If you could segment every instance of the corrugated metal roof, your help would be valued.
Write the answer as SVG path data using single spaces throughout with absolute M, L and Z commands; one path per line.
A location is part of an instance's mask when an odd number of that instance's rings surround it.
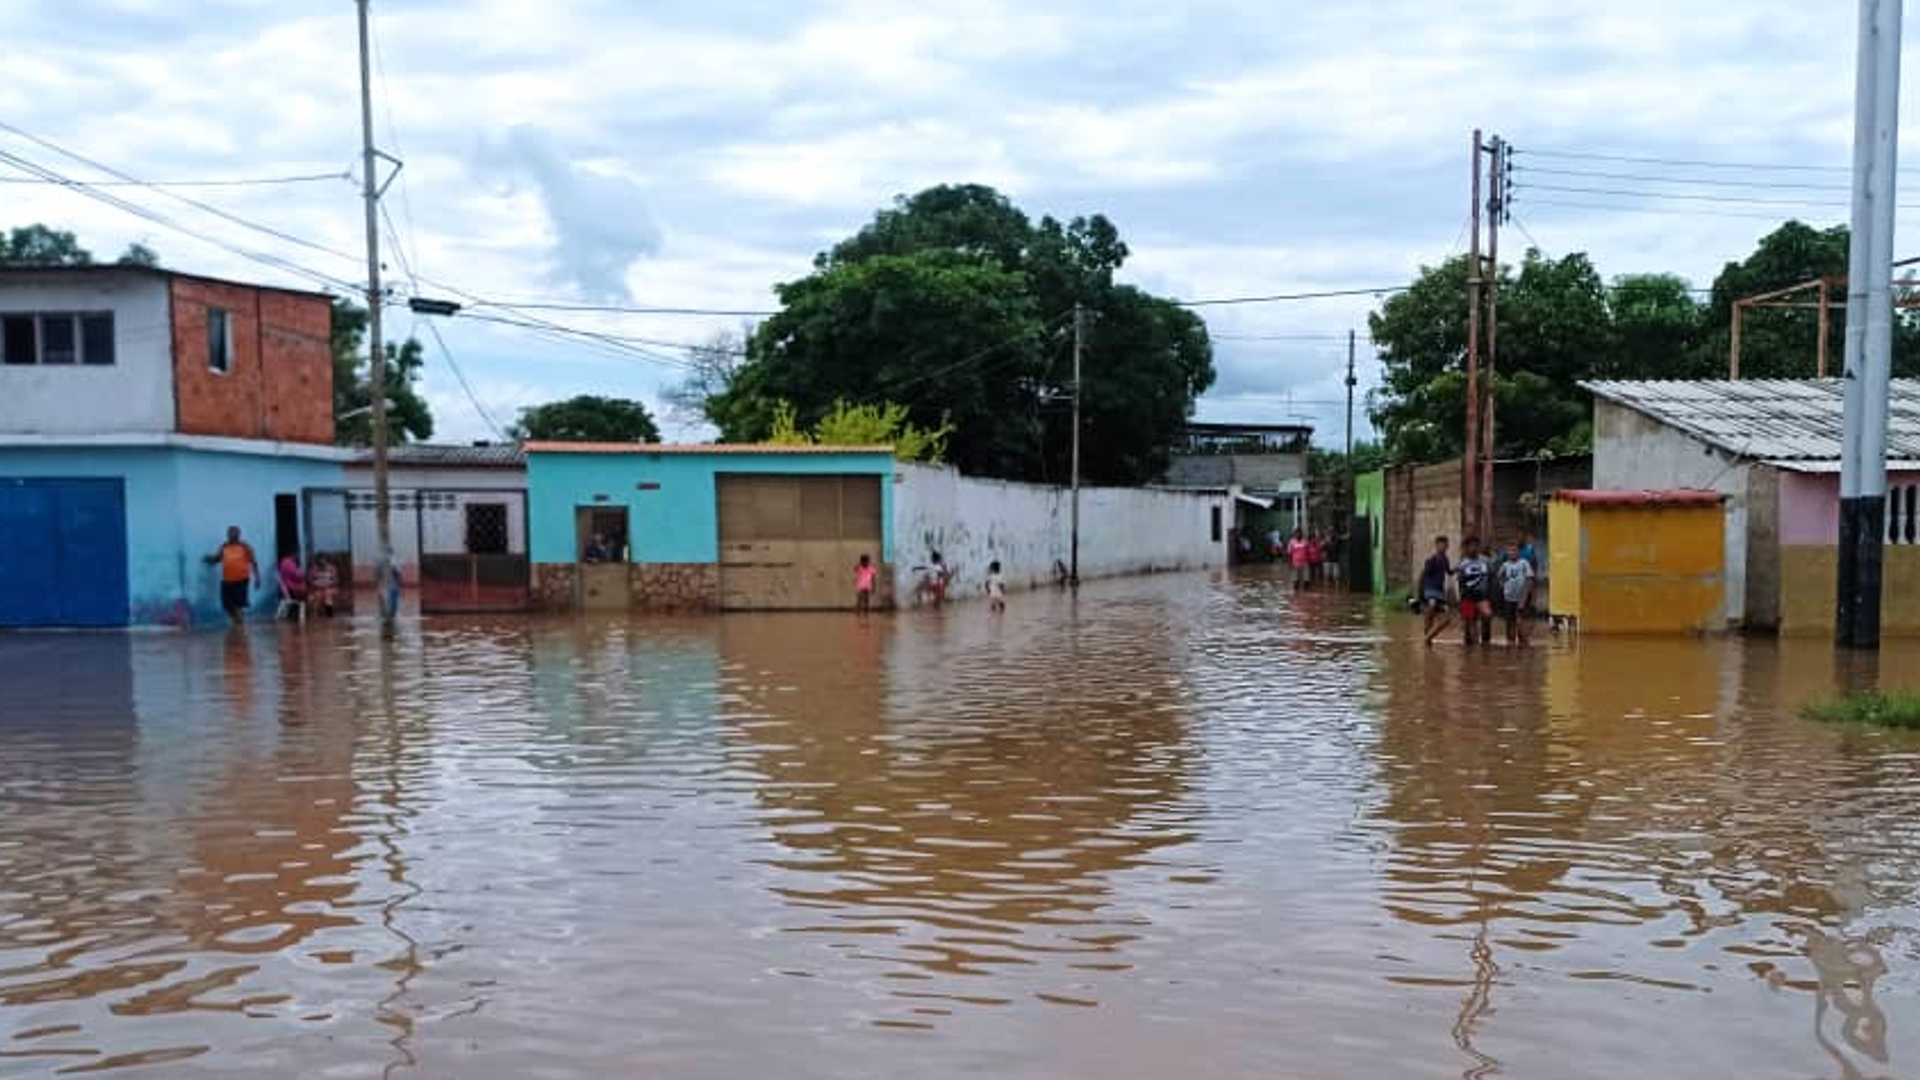
M 1601 399 L 1629 408 L 1736 456 L 1773 462 L 1838 460 L 1842 433 L 1842 380 L 1755 380 L 1590 381 L 1580 384 Z M 1888 421 L 1888 455 L 1891 459 L 1920 460 L 1920 380 L 1892 380 Z
M 648 444 L 534 441 L 523 444 L 527 453 L 577 453 L 581 454 L 780 455 L 831 454 L 893 454 L 891 446 L 845 446 L 754 444 Z
M 500 468 L 524 468 L 526 455 L 517 443 L 483 445 L 443 444 L 407 444 L 391 447 L 388 455 L 390 465 L 396 467 Z M 356 465 L 369 465 L 371 460 L 370 452 L 362 451 L 355 461 Z
M 1687 489 L 1634 491 L 1626 490 L 1562 489 L 1553 493 L 1553 499 L 1589 506 L 1669 506 L 1682 507 L 1719 505 L 1727 497 L 1716 491 Z

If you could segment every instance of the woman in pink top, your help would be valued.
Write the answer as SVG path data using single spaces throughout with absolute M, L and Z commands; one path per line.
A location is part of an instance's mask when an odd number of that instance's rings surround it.
M 1307 540 L 1302 529 L 1296 528 L 1286 547 L 1293 573 L 1293 587 L 1297 590 L 1305 589 L 1310 585 L 1311 565 L 1311 542 Z
M 278 577 L 281 590 L 286 598 L 299 601 L 305 601 L 307 592 L 307 583 L 306 576 L 294 554 L 290 553 L 282 557 L 278 565 Z
M 872 563 L 869 555 L 862 553 L 855 569 L 856 611 L 863 615 L 870 612 L 872 599 L 877 583 L 877 567 Z

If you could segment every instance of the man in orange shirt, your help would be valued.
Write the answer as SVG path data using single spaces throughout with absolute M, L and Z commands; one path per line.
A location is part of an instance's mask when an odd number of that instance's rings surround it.
M 218 564 L 221 570 L 221 603 L 231 623 L 236 626 L 241 624 L 251 600 L 251 591 L 258 588 L 260 580 L 259 568 L 253 549 L 241 539 L 241 530 L 236 526 L 229 526 L 226 541 L 217 552 L 206 559 L 209 564 Z

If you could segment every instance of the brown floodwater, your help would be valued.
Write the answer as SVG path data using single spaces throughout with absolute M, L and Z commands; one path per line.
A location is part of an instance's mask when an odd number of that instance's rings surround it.
M 0 1078 L 105 1074 L 210 1077 L 1092 1077 L 1920 1077 L 1920 735 L 1822 727 L 1796 718 L 1798 704 L 1853 678 L 1822 641 L 1544 639 L 1531 651 L 1421 648 L 1413 618 L 1326 593 L 1297 597 L 1258 572 L 1240 577 L 1168 576 L 1017 596 L 1002 618 L 978 604 L 857 621 L 851 614 L 618 621 L 427 620 L 385 649 L 366 623 L 252 628 L 245 634 L 0 636 Z M 1920 643 L 1893 643 L 1879 662 L 1884 682 L 1920 686 Z

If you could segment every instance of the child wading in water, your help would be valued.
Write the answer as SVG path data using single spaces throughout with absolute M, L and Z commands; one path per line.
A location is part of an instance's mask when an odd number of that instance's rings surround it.
M 993 612 L 1004 612 L 1006 607 L 1005 594 L 1005 582 L 999 561 L 994 561 L 990 563 L 985 584 L 985 589 L 990 599 L 990 607 Z
M 872 599 L 877 580 L 877 570 L 868 554 L 861 554 L 854 573 L 856 592 L 856 611 L 862 615 L 870 613 Z

